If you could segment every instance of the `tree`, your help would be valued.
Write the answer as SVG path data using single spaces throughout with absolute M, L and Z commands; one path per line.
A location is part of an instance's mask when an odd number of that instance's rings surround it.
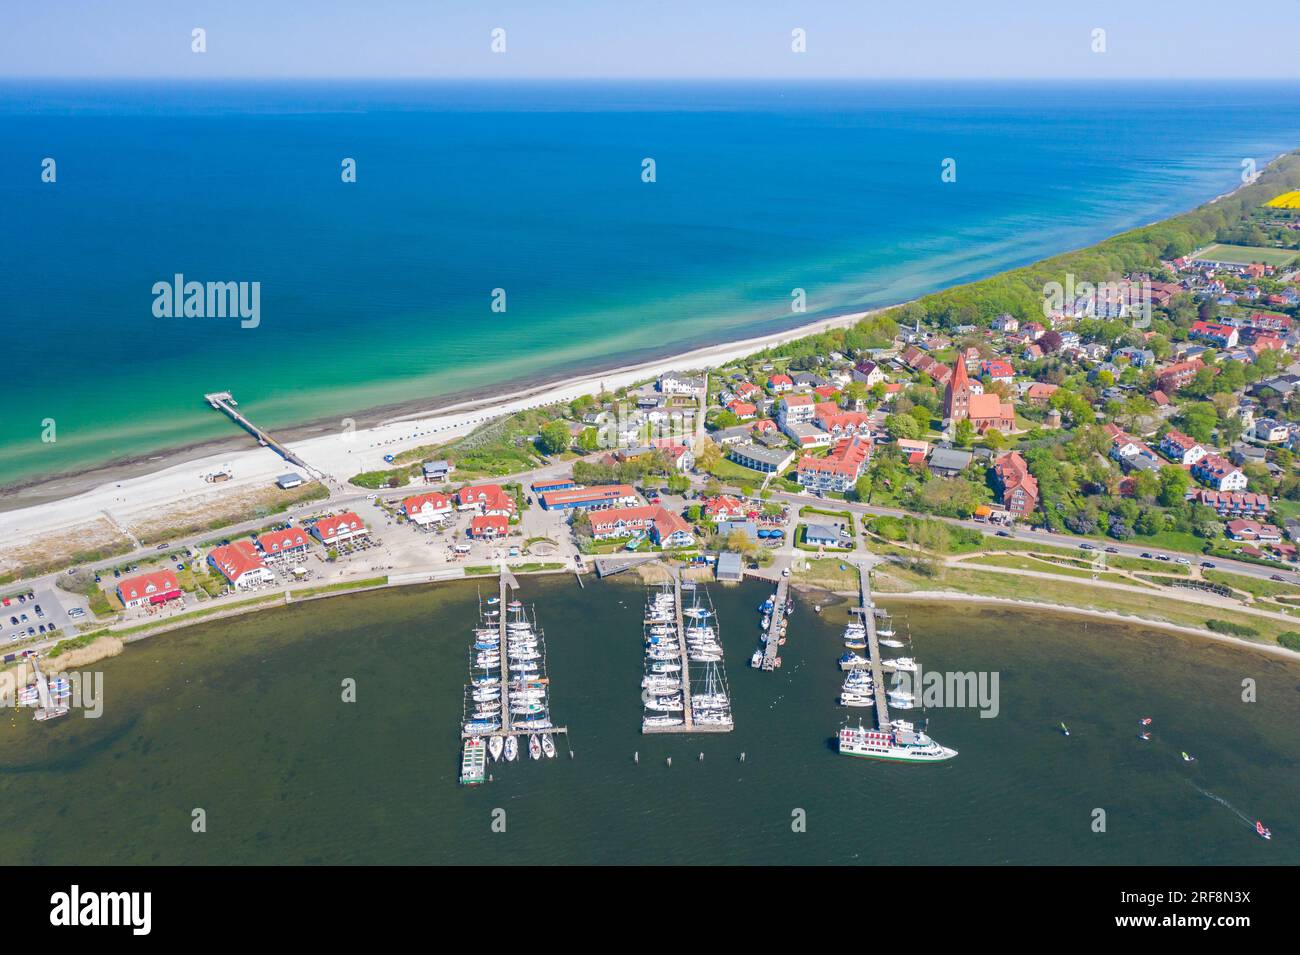
M 955 428 L 955 440 L 958 445 L 963 448 L 968 448 L 973 445 L 976 433 L 975 428 L 969 419 L 962 419 L 957 424 Z
M 563 420 L 554 420 L 543 425 L 540 430 L 538 441 L 541 450 L 548 455 L 557 455 L 569 447 L 570 435 L 568 426 Z
M 1159 485 L 1158 499 L 1159 503 L 1167 507 L 1173 507 L 1180 504 L 1185 500 L 1186 494 L 1191 485 L 1191 479 L 1187 472 L 1178 466 L 1166 465 L 1160 469 L 1158 481 Z
M 896 440 L 904 439 L 913 440 L 919 438 L 922 432 L 916 418 L 908 414 L 893 414 L 886 418 L 885 427 L 889 434 Z
M 999 430 L 990 428 L 985 433 L 984 438 L 986 446 L 991 450 L 996 451 L 1003 449 L 1006 445 L 1006 438 Z

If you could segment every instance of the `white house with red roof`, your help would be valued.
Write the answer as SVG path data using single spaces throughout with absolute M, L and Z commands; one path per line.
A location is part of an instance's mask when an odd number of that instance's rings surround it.
M 1160 449 L 1170 459 L 1184 465 L 1192 465 L 1206 456 L 1210 451 L 1184 433 L 1172 428 L 1161 440 Z
M 258 535 L 257 545 L 266 561 L 271 562 L 289 559 L 300 559 L 306 557 L 310 548 L 309 533 L 300 528 L 288 528 L 286 529 L 266 532 Z
M 241 539 L 226 545 L 214 548 L 208 555 L 208 563 L 225 577 L 234 589 L 243 590 L 274 583 L 276 579 L 274 574 L 267 566 L 261 554 L 249 539 Z
M 868 435 L 871 429 L 871 414 L 867 412 L 849 411 L 841 408 L 833 402 L 823 402 L 815 406 L 813 422 L 816 426 L 836 437 L 847 437 L 851 435 Z
M 124 607 L 132 608 L 148 604 L 162 603 L 182 596 L 176 576 L 172 571 L 165 570 L 124 578 L 117 584 L 116 593 Z
M 312 528 L 312 534 L 325 545 L 330 546 L 341 542 L 366 536 L 369 532 L 361 518 L 354 512 L 349 511 L 317 520 Z
M 589 517 L 594 539 L 599 540 L 630 536 L 637 533 L 645 533 L 662 548 L 676 548 L 694 544 L 694 536 L 690 526 L 684 519 L 661 505 L 641 505 L 632 507 L 613 508 L 590 513 Z
M 744 518 L 748 513 L 749 508 L 737 498 L 727 495 L 720 495 L 716 497 L 706 499 L 703 504 L 703 512 L 707 518 L 719 521 L 724 521 Z
M 509 531 L 509 521 L 506 516 L 494 513 L 472 517 L 468 533 L 471 538 L 483 540 L 493 540 L 507 535 Z
M 1192 465 L 1191 474 L 1198 480 L 1219 491 L 1237 491 L 1246 489 L 1248 482 L 1246 474 L 1226 459 L 1216 454 L 1208 454 Z
M 771 390 L 776 393 L 785 393 L 793 390 L 795 386 L 793 380 L 789 375 L 782 373 L 778 373 L 771 376 L 768 383 Z
M 870 439 L 855 436 L 839 441 L 825 457 L 804 456 L 800 459 L 797 472 L 798 483 L 807 490 L 844 492 L 855 484 L 869 460 L 872 446 Z
M 453 512 L 451 497 L 445 494 L 432 492 L 403 499 L 402 509 L 408 519 L 422 528 L 445 521 Z
M 477 510 L 480 515 L 497 515 L 509 518 L 516 513 L 516 503 L 514 497 L 499 485 L 489 484 L 462 488 L 457 493 L 456 501 L 459 510 Z

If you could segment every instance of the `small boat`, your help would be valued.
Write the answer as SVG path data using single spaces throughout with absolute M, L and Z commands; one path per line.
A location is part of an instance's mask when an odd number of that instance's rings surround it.
M 500 603 L 500 597 L 490 597 L 485 599 L 485 603 L 490 606 L 496 605 Z
M 1064 736 L 1068 737 L 1070 734 L 1068 727 L 1061 721 L 1060 726 Z
M 869 661 L 865 658 L 859 655 L 851 653 L 846 653 L 839 659 L 839 665 L 842 670 L 848 670 L 869 667 Z
M 762 650 L 756 650 L 751 658 L 751 667 L 758 668 L 762 665 Z
M 1147 717 L 1140 720 L 1140 725 L 1145 726 L 1151 725 L 1153 718 Z
M 512 734 L 505 737 L 504 750 L 504 754 L 506 761 L 513 761 L 516 759 L 518 750 L 518 741 L 516 736 Z
M 1190 755 L 1185 751 L 1180 754 L 1185 762 L 1193 762 L 1197 759 L 1195 757 Z
M 544 753 L 547 758 L 553 758 L 556 754 L 556 748 L 550 733 L 544 733 L 541 737 L 541 745 Z
M 762 618 L 761 626 L 765 629 L 769 627 L 771 622 L 770 616 L 766 615 Z
M 1271 830 L 1264 826 L 1261 821 L 1257 820 L 1255 824 L 1255 830 L 1260 837 L 1266 840 L 1271 840 Z
M 1151 738 L 1151 733 L 1143 731 L 1139 733 L 1139 739 L 1143 741 L 1149 741 Z
M 890 665 L 896 670 L 914 672 L 917 668 L 917 664 L 914 659 L 907 657 L 900 657 L 884 662 Z
M 476 736 L 466 740 L 463 747 L 460 778 L 461 785 L 477 785 L 482 783 L 485 777 L 486 753 L 484 741 L 481 737 Z
M 902 648 L 905 644 L 901 641 L 890 639 L 881 639 L 880 642 L 881 646 L 892 648 Z
M 494 735 L 489 738 L 488 746 L 491 757 L 494 761 L 499 760 L 503 751 L 504 741 L 502 737 L 498 735 Z
M 537 734 L 531 734 L 529 737 L 529 754 L 532 759 L 537 760 L 541 758 L 542 752 L 542 747 Z

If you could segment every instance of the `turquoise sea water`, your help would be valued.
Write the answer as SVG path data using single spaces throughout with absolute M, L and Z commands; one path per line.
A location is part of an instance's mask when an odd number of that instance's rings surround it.
M 894 605 L 897 630 L 913 635 L 912 653 L 929 672 L 997 672 L 999 708 L 993 719 L 972 708 L 928 708 L 932 735 L 961 754 L 942 764 L 908 765 L 842 757 L 832 747 L 838 726 L 859 716 L 836 706 L 846 603 L 814 613 L 812 600 L 799 597 L 780 671 L 765 674 L 749 668 L 767 584 L 709 587 L 719 614 L 736 725 L 733 734 L 680 737 L 640 735 L 643 587 L 623 577 L 579 587 L 570 577 L 522 578 L 521 598 L 534 607 L 546 638 L 552 716 L 572 734 L 554 761 L 492 766 L 493 782 L 471 789 L 458 786 L 458 730 L 480 584 L 460 582 L 300 604 L 152 638 L 101 664 L 103 716 L 38 724 L 24 711 L 0 710 L 0 864 L 607 863 L 922 865 L 1298 864 L 1300 753 L 1294 730 L 1300 714 L 1300 668 L 1247 650 L 1084 618 L 971 606 Z M 1250 828 L 1257 817 L 1273 828 L 1274 840 L 1264 843 Z M 207 832 L 191 831 L 193 809 L 205 809 Z M 1136 738 L 1143 716 L 1153 718 L 1151 742 Z M 356 702 L 342 703 L 342 683 L 355 680 Z M 1246 678 L 1257 687 L 1257 703 L 1241 701 Z M 506 832 L 491 828 L 496 810 L 505 810 Z M 1093 831 L 1098 809 L 1105 812 L 1105 832 Z M 806 831 L 791 827 L 798 810 Z
M 1300 86 L 1219 85 L 509 84 L 74 85 L 0 84 L 0 308 L 8 360 L 0 385 L 0 484 L 232 433 L 230 425 L 199 402 L 203 391 L 230 388 L 255 420 L 272 428 L 417 399 L 610 365 L 703 343 L 752 335 L 851 307 L 887 304 L 1077 246 L 1197 204 L 1238 184 L 1243 157 L 1262 161 L 1300 144 Z M 246 330 L 230 319 L 154 318 L 152 286 L 178 273 L 191 280 L 261 282 L 261 324 Z M 807 289 L 809 314 L 790 314 L 790 290 Z M 41 160 L 57 160 L 57 183 L 41 183 Z M 341 183 L 340 162 L 357 160 L 358 182 Z M 941 183 L 940 163 L 957 160 L 957 183 Z M 657 183 L 640 181 L 645 157 L 657 161 Z M 495 288 L 506 289 L 507 312 L 489 309 Z M 41 442 L 43 420 L 56 420 L 58 441 Z

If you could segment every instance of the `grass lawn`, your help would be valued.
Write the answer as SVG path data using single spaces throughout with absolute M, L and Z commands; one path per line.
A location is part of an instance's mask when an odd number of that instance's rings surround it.
M 797 569 L 793 570 L 791 579 L 799 583 L 809 584 L 829 590 L 840 591 L 856 591 L 860 585 L 859 573 L 855 565 L 835 558 L 809 558 L 799 561 Z M 802 569 L 805 562 L 808 569 Z
M 1214 243 L 1201 252 L 1196 258 L 1240 265 L 1246 265 L 1257 262 L 1278 267 L 1289 264 L 1297 257 L 1297 251 L 1263 247 L 1253 247 Z
M 1116 582 L 1123 582 L 1118 575 L 1101 572 L 1095 572 L 1062 565 L 1054 561 L 1035 558 L 1031 556 L 1003 555 L 982 555 L 962 561 L 962 566 L 973 565 L 987 565 L 1049 573 L 1076 578 L 1109 580 Z
M 1169 574 L 1186 575 L 1190 573 L 1190 568 L 1172 561 L 1166 562 L 1147 559 L 1113 555 L 1107 555 L 1107 564 L 1113 568 L 1128 570 L 1153 572 Z
M 1300 590 L 1295 585 L 1214 570 L 1207 570 L 1203 575 L 1206 580 L 1223 584 L 1232 588 L 1250 593 L 1258 597 L 1268 597 L 1283 596 L 1300 598 Z

